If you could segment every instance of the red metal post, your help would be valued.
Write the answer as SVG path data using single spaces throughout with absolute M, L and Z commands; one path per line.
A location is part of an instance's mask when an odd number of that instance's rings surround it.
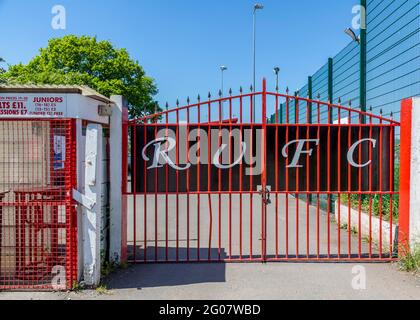
M 410 196 L 411 174 L 411 152 L 412 130 L 412 113 L 413 103 L 412 99 L 407 99 L 402 101 L 401 112 L 401 142 L 400 150 L 401 156 L 400 160 L 401 164 L 400 171 L 400 198 L 399 221 L 399 236 L 398 240 L 399 244 L 399 256 L 405 256 L 408 252 L 410 247 L 409 242 L 410 244 Z

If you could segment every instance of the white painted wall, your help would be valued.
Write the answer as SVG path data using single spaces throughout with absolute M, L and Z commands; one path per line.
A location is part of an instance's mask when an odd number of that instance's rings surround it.
M 121 262 L 122 230 L 123 226 L 122 187 L 122 162 L 123 156 L 122 143 L 122 132 L 123 118 L 124 114 L 127 110 L 127 103 L 122 96 L 112 96 L 111 99 L 115 104 L 110 121 L 110 130 L 111 134 L 110 139 L 110 176 L 112 177 L 110 183 L 110 232 L 111 236 L 110 243 L 110 259 L 117 264 Z
M 410 193 L 410 243 L 412 247 L 417 244 L 420 245 L 420 96 L 413 99 L 412 118 L 412 131 L 411 154 L 411 175 L 410 182 L 411 180 Z
M 102 158 L 103 152 L 102 125 L 98 124 L 89 124 L 87 128 L 86 138 L 85 185 L 85 192 L 84 196 L 95 202 L 93 208 L 83 207 L 83 216 L 82 220 L 83 234 L 83 253 L 84 267 L 83 276 L 85 284 L 91 286 L 95 286 L 100 283 L 101 269 L 101 232 L 102 210 L 102 199 L 103 163 Z

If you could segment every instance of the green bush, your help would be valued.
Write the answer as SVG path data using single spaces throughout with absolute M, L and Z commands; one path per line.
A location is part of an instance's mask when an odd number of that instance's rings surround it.
M 354 194 L 348 195 L 346 194 L 341 196 L 341 202 L 346 205 L 348 205 L 349 197 L 350 195 L 350 204 L 353 209 L 358 210 L 359 208 L 359 201 L 360 203 L 361 210 L 367 213 L 371 211 L 373 215 L 379 217 L 381 214 L 384 219 L 389 221 L 391 216 L 391 210 L 392 214 L 393 221 L 397 220 L 399 216 L 399 197 L 397 194 L 393 195 L 385 194 L 387 195 L 381 195 L 377 194 L 373 195 L 362 195 Z M 395 171 L 395 190 L 399 190 L 399 166 Z

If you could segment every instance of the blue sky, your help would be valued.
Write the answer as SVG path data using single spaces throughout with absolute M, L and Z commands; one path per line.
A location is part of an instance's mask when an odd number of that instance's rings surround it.
M 160 92 L 156 98 L 163 104 L 166 100 L 172 104 L 178 97 L 184 103 L 187 96 L 196 97 L 198 93 L 205 97 L 209 91 L 216 93 L 220 87 L 220 64 L 230 67 L 225 76 L 225 88 L 231 87 L 236 93 L 241 85 L 248 88 L 252 81 L 252 7 L 256 1 L 244 0 L 117 0 L 51 0 L 0 0 L 0 24 L 1 38 L 0 55 L 9 63 L 28 62 L 50 38 L 71 34 L 96 36 L 100 39 L 110 40 L 115 46 L 127 48 L 133 58 L 137 59 L 148 74 L 155 79 Z M 271 89 L 276 85 L 272 70 L 275 65 L 281 67 L 281 92 L 288 85 L 292 91 L 302 86 L 308 77 L 326 62 L 327 58 L 338 53 L 350 40 L 342 31 L 350 25 L 353 17 L 352 8 L 359 0 L 260 0 L 266 8 L 258 13 L 258 35 L 257 78 L 267 77 Z M 51 29 L 51 8 L 57 4 L 65 6 L 67 13 L 67 30 L 59 31 Z

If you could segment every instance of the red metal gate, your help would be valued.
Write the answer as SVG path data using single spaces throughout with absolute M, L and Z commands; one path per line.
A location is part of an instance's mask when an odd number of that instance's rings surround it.
M 77 278 L 77 244 L 76 231 L 77 223 L 74 203 L 72 199 L 72 191 L 75 186 L 76 172 L 75 127 L 74 120 L 60 119 L 1 119 L 0 124 L 1 139 L 0 146 L 0 289 L 47 289 L 60 290 L 71 289 Z
M 231 262 L 254 261 L 389 261 L 395 259 L 398 246 L 396 218 L 398 195 L 394 190 L 394 169 L 395 131 L 399 124 L 395 121 L 340 105 L 267 91 L 264 79 L 262 91 L 239 94 L 213 100 L 209 93 L 208 100 L 196 102 L 169 110 L 129 122 L 127 129 L 129 156 L 124 194 L 128 201 L 127 252 L 128 260 L 136 263 L 159 262 Z M 251 118 L 255 107 L 256 119 Z M 267 115 L 273 115 L 270 122 Z

